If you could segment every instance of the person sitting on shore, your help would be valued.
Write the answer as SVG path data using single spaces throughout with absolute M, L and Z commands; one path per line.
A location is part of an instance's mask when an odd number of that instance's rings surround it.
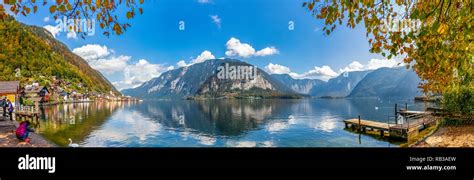
M 9 99 L 7 101 L 8 113 L 11 121 L 13 121 L 13 116 L 12 116 L 14 109 L 13 105 Z
M 34 129 L 30 128 L 30 122 L 27 120 L 20 123 L 18 128 L 16 130 L 16 137 L 20 140 L 25 142 L 30 143 L 30 139 L 28 138 L 29 134 L 29 132 L 34 132 Z

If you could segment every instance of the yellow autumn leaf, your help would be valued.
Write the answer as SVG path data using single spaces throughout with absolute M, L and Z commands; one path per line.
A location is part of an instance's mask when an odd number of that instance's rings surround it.
M 52 7 L 51 5 L 49 9 L 50 13 L 54 13 L 55 12 L 57 8 L 56 5 L 52 5 Z
M 444 34 L 447 28 L 447 25 L 443 23 L 438 27 L 437 33 L 438 32 L 440 34 Z

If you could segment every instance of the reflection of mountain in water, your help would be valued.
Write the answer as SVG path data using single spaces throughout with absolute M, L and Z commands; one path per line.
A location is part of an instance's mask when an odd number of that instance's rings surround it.
M 161 101 L 145 102 L 136 106 L 131 106 L 131 110 L 138 111 L 147 118 L 157 122 L 165 127 L 179 131 L 183 131 L 187 129 L 197 133 L 202 133 L 210 135 L 227 136 L 237 136 L 256 129 L 267 128 L 271 131 L 281 129 L 292 123 L 301 123 L 311 126 L 325 128 L 321 124 L 323 120 L 331 120 L 330 124 L 335 123 L 331 121 L 335 119 L 341 120 L 356 117 L 360 115 L 367 119 L 383 121 L 393 114 L 394 108 L 392 104 L 401 102 L 380 99 L 378 98 L 366 98 L 364 99 L 323 99 L 313 100 L 309 99 L 297 100 L 232 100 L 228 99 L 224 100 L 213 100 L 191 101 L 182 100 L 178 101 Z M 380 109 L 375 109 L 376 105 Z
M 277 109 L 282 106 L 276 103 L 261 103 L 261 100 L 205 100 L 201 101 L 164 101 L 146 102 L 132 108 L 135 110 L 140 111 L 141 114 L 157 121 L 164 126 L 175 129 L 182 128 L 187 128 L 192 129 L 201 133 L 217 135 L 232 136 L 238 135 L 246 131 L 257 128 L 260 125 L 265 123 L 264 121 Z
M 46 138 L 62 146 L 67 145 L 67 139 L 70 138 L 84 146 L 103 147 L 123 146 L 130 147 L 156 147 L 165 146 L 184 147 L 193 146 L 274 146 L 293 147 L 310 146 L 314 147 L 337 146 L 360 146 L 352 141 L 352 135 L 344 131 L 342 120 L 356 117 L 361 114 L 363 119 L 378 120 L 385 123 L 388 116 L 393 115 L 394 103 L 403 104 L 405 100 L 387 100 L 376 98 L 363 98 L 351 99 L 344 99 L 245 99 L 241 100 L 235 99 L 182 100 L 172 101 L 148 101 L 132 105 L 108 103 L 101 104 L 95 103 L 45 107 L 43 120 L 40 131 Z M 422 108 L 410 102 L 409 109 L 418 110 Z
M 84 139 L 93 131 L 99 127 L 112 115 L 114 111 L 125 106 L 125 104 L 120 102 L 114 103 L 104 103 L 99 102 L 95 103 L 80 103 L 68 104 L 46 107 L 42 109 L 40 126 L 36 128 L 39 129 L 39 133 L 41 134 L 49 140 L 61 146 L 64 146 L 68 144 L 68 139 L 71 138 L 74 142 L 78 142 Z

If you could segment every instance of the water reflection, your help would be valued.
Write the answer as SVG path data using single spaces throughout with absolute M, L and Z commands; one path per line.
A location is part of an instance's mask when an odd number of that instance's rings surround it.
M 360 115 L 365 119 L 378 120 L 385 123 L 389 116 L 393 116 L 395 103 L 403 104 L 407 101 L 410 110 L 422 110 L 425 105 L 406 100 L 384 100 L 373 98 L 365 99 L 313 99 L 291 100 L 213 100 L 191 101 L 182 100 L 174 101 L 152 101 L 135 104 L 125 103 L 91 103 L 60 105 L 44 108 L 40 131 L 45 137 L 62 146 L 67 145 L 69 138 L 83 146 L 104 147 L 116 146 L 121 147 L 185 147 L 208 146 L 257 147 L 322 147 L 333 146 L 337 147 L 356 146 L 391 146 L 388 142 L 380 141 L 367 136 L 362 136 L 359 143 L 359 136 L 343 130 L 342 120 Z
M 49 140 L 61 146 L 64 146 L 68 144 L 68 139 L 70 138 L 75 142 L 84 140 L 88 135 L 93 132 L 105 122 L 117 109 L 121 109 L 131 104 L 120 102 L 107 103 L 103 102 L 96 102 L 94 103 L 81 103 L 65 104 L 41 108 L 41 120 L 37 128 L 40 134 L 41 134 Z

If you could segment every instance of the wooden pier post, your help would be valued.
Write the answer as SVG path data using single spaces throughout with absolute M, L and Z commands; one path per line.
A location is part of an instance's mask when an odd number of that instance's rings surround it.
M 395 117 L 397 120 L 397 113 L 398 115 L 397 110 L 397 104 L 395 104 Z
M 361 130 L 361 119 L 359 114 L 358 119 L 358 125 L 359 127 L 358 128 L 360 132 Z

